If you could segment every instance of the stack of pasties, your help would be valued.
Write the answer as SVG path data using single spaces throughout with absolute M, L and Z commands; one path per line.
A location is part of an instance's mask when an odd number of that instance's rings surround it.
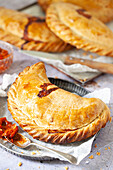
M 8 42 L 22 49 L 27 50 L 32 50 L 48 52 L 62 52 L 70 49 L 74 46 L 79 49 L 82 49 L 86 51 L 94 52 L 100 55 L 113 56 L 113 33 L 103 22 L 109 21 L 113 19 L 113 0 L 100 0 L 97 4 L 97 0 L 93 1 L 94 0 L 78 0 L 80 1 L 74 0 L 60 0 L 66 2 L 57 2 L 58 0 L 40 0 L 39 3 L 46 11 L 46 19 L 38 17 L 34 17 L 30 15 L 19 12 L 1 7 L 0 8 L 0 40 Z M 66 3 L 69 1 L 71 3 Z M 80 6 L 76 6 L 76 4 Z

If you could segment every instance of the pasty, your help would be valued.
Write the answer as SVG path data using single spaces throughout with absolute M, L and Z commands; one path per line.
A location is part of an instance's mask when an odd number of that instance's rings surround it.
M 23 72 L 21 72 L 16 80 L 12 85 L 8 93 L 8 108 L 12 115 L 15 121 L 27 132 L 34 138 L 38 139 L 42 141 L 54 143 L 70 143 L 75 141 L 79 141 L 87 138 L 97 133 L 101 128 L 105 126 L 108 120 L 110 120 L 110 113 L 109 109 L 106 104 L 97 98 L 89 98 L 91 99 L 81 97 L 59 88 L 53 84 L 51 84 L 47 77 L 45 68 L 44 63 L 40 62 L 29 67 L 25 68 Z
M 19 12 L 1 7 L 0 8 L 0 40 L 2 40 L 10 43 L 22 49 L 27 50 L 32 50 L 50 52 L 60 52 L 71 49 L 73 47 L 62 40 L 57 37 L 54 33 L 52 33 L 46 24 L 44 18 L 30 16 L 30 15 Z
M 85 51 L 89 51 L 97 53 L 100 55 L 113 56 L 113 33 L 106 25 L 86 11 L 80 7 L 69 3 L 59 2 L 60 3 L 55 3 L 50 5 L 47 10 L 47 14 L 46 21 L 50 29 L 60 38 L 66 42 L 71 44 L 71 45 L 75 46 L 79 49 L 84 49 Z
M 66 2 L 71 3 L 75 5 L 77 5 L 90 12 L 93 16 L 97 18 L 103 22 L 108 22 L 113 20 L 113 0 L 38 0 L 38 2 L 43 9 L 45 11 L 46 11 L 48 7 L 51 3 L 58 2 Z

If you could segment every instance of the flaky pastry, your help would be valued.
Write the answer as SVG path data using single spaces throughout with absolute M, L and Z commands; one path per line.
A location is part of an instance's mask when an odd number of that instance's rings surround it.
M 92 16 L 91 15 L 91 14 L 80 7 L 69 3 L 60 2 L 58 3 L 54 3 L 49 6 L 47 10 L 47 14 L 46 21 L 50 29 L 59 37 L 66 42 L 71 44 L 71 45 L 75 46 L 79 49 L 84 49 L 85 51 L 89 51 L 97 53 L 100 55 L 113 56 L 113 33 L 106 25 L 96 18 Z
M 47 77 L 45 68 L 44 63 L 40 62 L 30 67 L 25 68 L 23 72 L 21 72 L 16 80 L 12 85 L 8 93 L 8 108 L 12 115 L 15 121 L 26 131 L 34 138 L 38 139 L 42 141 L 56 143 L 69 143 L 82 140 L 87 138 L 97 133 L 101 128 L 105 126 L 108 120 L 110 120 L 110 113 L 109 109 L 106 104 L 97 98 L 84 98 L 64 90 L 60 88 L 53 84 L 51 84 Z

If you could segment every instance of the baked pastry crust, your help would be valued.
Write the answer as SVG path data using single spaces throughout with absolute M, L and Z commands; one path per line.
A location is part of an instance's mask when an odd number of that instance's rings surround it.
M 46 21 L 50 29 L 59 37 L 66 42 L 71 44 L 71 45 L 75 46 L 79 49 L 81 48 L 85 50 L 85 51 L 89 51 L 97 53 L 100 55 L 113 56 L 113 32 L 104 24 L 100 21 L 94 17 L 89 13 L 83 9 L 79 7 L 69 3 L 60 2 L 58 3 L 51 4 L 47 10 L 47 14 Z
M 54 42 L 43 42 L 27 41 L 26 43 L 26 40 L 22 39 L 15 35 L 3 30 L 3 29 L 0 28 L 0 40 L 7 42 L 21 49 L 28 50 L 42 51 L 45 52 L 61 52 L 67 50 L 69 50 L 73 47 L 71 46 L 70 45 L 66 43 L 61 40 Z
M 46 11 L 50 4 L 54 3 L 55 2 L 64 2 L 73 3 L 71 4 L 77 5 L 90 12 L 93 16 L 97 18 L 103 22 L 108 22 L 112 20 L 113 20 L 113 0 L 38 0 L 39 5 L 41 6 L 44 11 Z
M 3 40 L 8 42 L 22 49 L 27 50 L 33 50 L 51 52 L 60 52 L 71 49 L 73 47 L 60 39 L 53 33 L 50 30 L 46 24 L 44 18 L 37 17 L 33 17 L 27 14 L 22 13 L 12 10 L 1 7 L 0 8 L 0 40 Z
M 87 138 L 97 133 L 101 128 L 105 126 L 108 120 L 110 120 L 110 113 L 109 109 L 104 102 L 99 99 L 95 98 L 89 98 L 91 99 L 84 98 L 66 91 L 59 88 L 53 84 L 50 83 L 47 77 L 45 68 L 44 63 L 40 62 L 32 66 L 25 68 L 23 72 L 21 72 L 16 80 L 11 87 L 8 93 L 8 108 L 12 115 L 15 121 L 26 131 L 34 138 L 38 139 L 42 141 L 56 143 L 70 143 L 75 141 L 79 141 Z

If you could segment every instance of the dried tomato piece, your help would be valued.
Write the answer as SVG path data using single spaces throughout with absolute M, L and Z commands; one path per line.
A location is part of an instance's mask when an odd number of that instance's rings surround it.
M 6 117 L 2 117 L 4 118 L 0 118 L 0 138 L 2 138 L 6 137 L 12 139 L 18 131 L 18 126 L 17 128 L 16 124 L 12 124 L 11 122 L 7 121 Z
M 0 48 L 0 58 L 1 60 L 8 57 L 9 55 L 8 51 L 4 49 Z
M 3 57 L 0 53 L 0 58 L 2 61 Z

